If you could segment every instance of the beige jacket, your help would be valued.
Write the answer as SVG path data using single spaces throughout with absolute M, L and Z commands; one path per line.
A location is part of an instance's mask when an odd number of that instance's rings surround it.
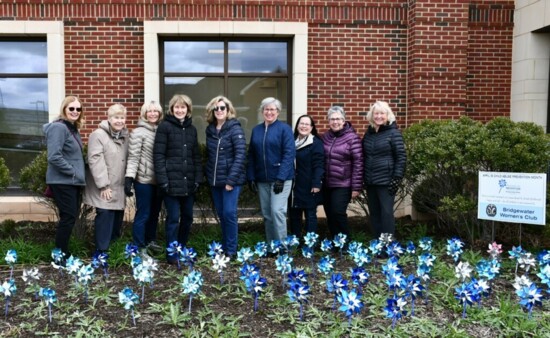
M 130 133 L 129 141 L 128 156 L 125 176 L 133 178 L 138 182 L 144 184 L 156 184 L 153 159 L 153 148 L 157 126 L 149 123 L 139 118 L 136 128 Z
M 108 121 L 105 120 L 100 123 L 99 128 L 90 134 L 89 138 L 87 155 L 89 167 L 86 173 L 86 185 L 83 199 L 84 203 L 97 208 L 112 210 L 122 210 L 125 208 L 124 179 L 128 146 L 128 132 L 126 128 L 122 130 L 118 138 L 111 132 Z M 101 198 L 99 190 L 109 186 L 112 190 L 112 198 L 108 201 Z

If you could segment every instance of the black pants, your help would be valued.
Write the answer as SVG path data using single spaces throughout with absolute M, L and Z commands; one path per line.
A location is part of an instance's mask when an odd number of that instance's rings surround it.
M 379 238 L 382 233 L 388 233 L 395 234 L 395 222 L 393 209 L 394 203 L 394 196 L 390 195 L 389 192 L 388 186 L 368 185 L 366 189 L 368 198 L 368 206 L 370 217 L 370 222 L 372 226 L 374 238 Z
M 327 188 L 323 188 L 324 193 L 323 198 L 324 196 L 323 204 L 331 237 L 331 239 L 339 233 L 345 234 L 349 238 L 350 234 L 347 213 L 347 207 L 351 200 L 351 188 Z
M 72 185 L 52 184 L 50 186 L 52 190 L 55 203 L 58 209 L 59 216 L 59 220 L 56 231 L 55 242 L 56 247 L 62 250 L 68 257 L 69 253 L 69 240 L 74 226 L 79 215 L 81 202 L 81 194 L 80 196 L 81 187 Z
M 96 208 L 95 227 L 95 242 L 96 250 L 101 251 L 107 251 L 111 242 L 119 238 L 121 234 L 121 230 L 124 214 L 124 210 L 111 210 L 99 208 Z

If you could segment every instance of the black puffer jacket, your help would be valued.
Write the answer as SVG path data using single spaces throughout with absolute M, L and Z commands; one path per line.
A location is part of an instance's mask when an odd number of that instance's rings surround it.
M 395 121 L 393 124 L 380 126 L 377 133 L 371 125 L 367 130 L 362 140 L 364 160 L 364 181 L 366 185 L 389 185 L 392 179 L 402 179 L 404 175 L 406 163 L 406 154 L 402 134 L 398 129 Z
M 192 118 L 186 118 L 182 123 L 172 115 L 168 115 L 161 123 L 157 130 L 153 151 L 154 164 L 157 184 L 161 187 L 168 185 L 168 194 L 172 196 L 188 196 L 194 192 L 195 183 L 201 183 L 203 179 L 202 165 L 197 136 L 197 130 L 192 124 Z
M 218 187 L 242 185 L 246 182 L 246 170 L 245 166 L 246 154 L 246 141 L 244 133 L 238 120 L 234 119 L 229 119 L 223 125 L 218 135 L 215 124 L 209 124 L 206 130 L 206 142 L 208 154 L 208 158 L 206 168 L 206 175 L 210 185 Z

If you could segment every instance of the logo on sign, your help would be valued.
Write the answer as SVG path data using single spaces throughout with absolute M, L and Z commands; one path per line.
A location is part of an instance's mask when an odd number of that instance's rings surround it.
M 486 214 L 491 217 L 494 217 L 497 213 L 497 207 L 493 204 L 488 204 L 486 208 Z

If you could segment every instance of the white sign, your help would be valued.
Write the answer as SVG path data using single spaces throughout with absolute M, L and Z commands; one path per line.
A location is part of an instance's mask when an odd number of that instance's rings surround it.
M 479 172 L 478 213 L 478 219 L 518 223 L 545 225 L 546 207 L 546 174 L 529 173 L 485 172 Z

